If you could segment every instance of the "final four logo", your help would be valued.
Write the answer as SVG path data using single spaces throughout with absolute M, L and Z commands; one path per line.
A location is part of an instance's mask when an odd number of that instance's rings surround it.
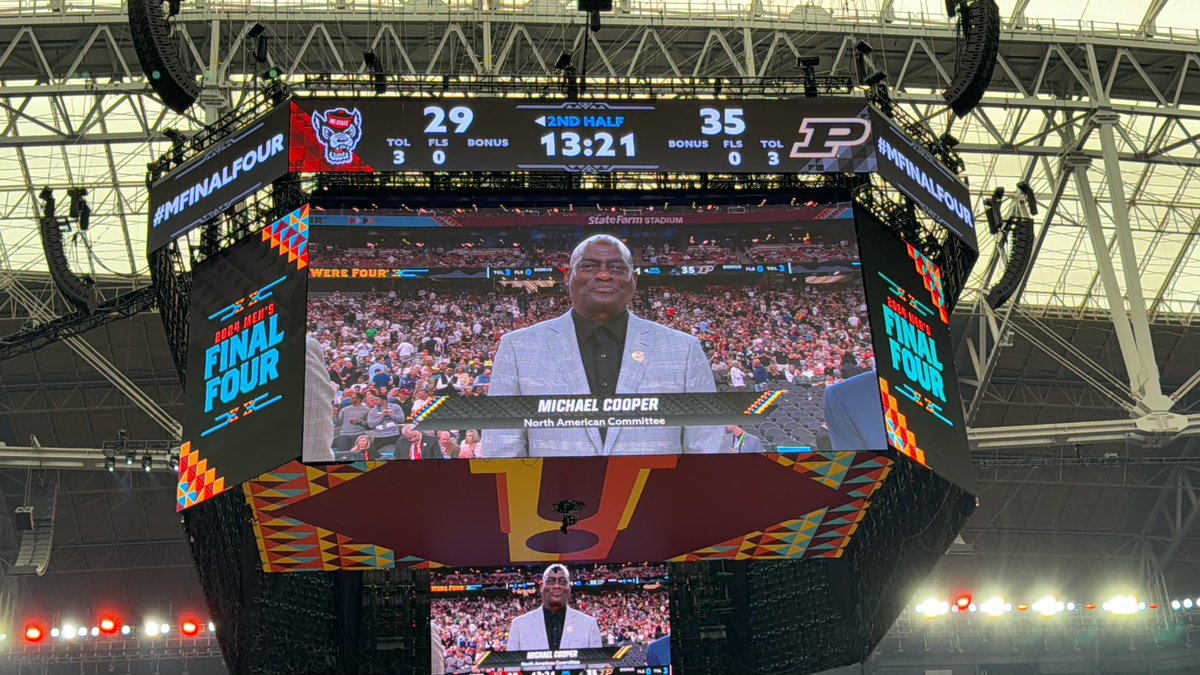
M 342 107 L 320 112 L 314 112 L 311 118 L 313 130 L 318 140 L 325 149 L 325 159 L 331 166 L 340 166 L 348 164 L 353 160 L 353 153 L 362 138 L 362 116 L 357 108 L 352 110 Z

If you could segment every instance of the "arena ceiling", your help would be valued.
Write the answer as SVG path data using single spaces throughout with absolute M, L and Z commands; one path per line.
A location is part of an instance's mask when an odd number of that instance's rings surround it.
M 995 240 L 981 233 L 982 256 L 958 314 L 959 360 L 977 429 L 1127 418 L 1140 413 L 1129 350 L 1114 327 L 1135 304 L 1145 306 L 1153 362 L 1164 393 L 1180 392 L 1173 411 L 1196 414 L 1197 333 L 1191 328 L 1200 312 L 1200 59 L 1200 21 L 1190 0 L 1003 0 L 1002 61 L 983 106 L 955 127 L 977 208 L 993 187 L 1028 180 L 1046 207 L 1036 225 L 1044 237 L 1018 311 L 989 313 L 976 300 L 1003 267 L 991 265 Z M 104 277 L 109 295 L 145 284 L 146 164 L 166 150 L 165 129 L 195 130 L 209 112 L 198 107 L 185 117 L 163 110 L 140 75 L 120 3 L 82 0 L 0 0 L 0 333 L 10 334 L 66 309 L 47 286 L 35 220 L 41 188 L 87 187 L 93 211 L 91 229 L 67 241 L 74 269 Z M 964 554 L 946 559 L 946 574 L 977 575 L 981 569 L 1019 571 L 1036 557 L 1066 580 L 1099 566 L 1162 569 L 1181 593 L 1200 593 L 1200 476 L 1188 461 L 1200 452 L 1187 437 L 1151 448 L 1114 440 L 979 452 L 985 471 L 980 510 L 966 529 Z M 209 89 L 215 113 L 234 105 L 254 84 L 243 33 L 257 20 L 273 32 L 272 57 L 296 82 L 310 74 L 361 69 L 361 49 L 373 45 L 400 74 L 433 76 L 552 75 L 545 62 L 581 40 L 575 2 L 298 0 L 273 2 L 186 2 L 175 30 L 199 70 L 214 65 Z M 820 53 L 825 72 L 846 73 L 845 40 L 860 37 L 875 45 L 903 106 L 941 132 L 947 127 L 937 96 L 953 66 L 954 35 L 940 0 L 822 0 L 818 2 L 625 0 L 595 41 L 604 75 L 709 78 L 794 74 L 794 53 Z M 89 332 L 84 340 L 120 373 L 120 388 L 89 359 L 62 343 L 0 364 L 0 439 L 8 444 L 95 448 L 124 428 L 136 439 L 168 438 L 171 432 L 128 393 L 130 384 L 170 417 L 179 418 L 181 393 L 157 315 L 146 314 Z M 114 592 L 130 605 L 153 601 L 146 589 L 181 606 L 198 600 L 166 473 L 116 479 L 105 474 L 64 472 L 60 548 L 47 577 L 22 582 L 22 595 L 62 604 L 100 602 Z M 11 466 L 0 471 L 0 506 L 9 514 L 31 474 Z M 1118 112 L 1112 145 L 1120 175 L 1107 181 L 1098 113 Z M 1097 269 L 1105 260 L 1113 264 L 1118 313 Z M 1062 169 L 1067 155 L 1092 161 L 1075 175 Z M 1108 452 L 1148 463 L 1097 463 Z M 1126 223 L 1112 191 L 1119 186 L 1129 209 Z M 0 538 L 0 556 L 11 561 L 12 538 Z M 1050 470 L 1029 462 L 1049 457 L 1062 460 Z

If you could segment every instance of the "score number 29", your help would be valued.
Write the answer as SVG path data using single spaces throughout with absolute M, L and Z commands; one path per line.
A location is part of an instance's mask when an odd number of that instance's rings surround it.
M 712 136 L 723 134 L 730 136 L 740 136 L 746 129 L 746 125 L 743 119 L 743 108 L 701 108 L 699 112 L 701 119 L 701 134 Z M 742 160 L 740 152 L 735 150 L 730 152 L 728 158 L 730 165 L 735 166 L 740 165 Z
M 426 134 L 437 135 L 451 133 L 464 135 L 470 127 L 474 118 L 473 110 L 466 106 L 456 106 L 447 110 L 437 105 L 431 105 L 424 108 L 423 115 L 429 119 L 424 131 Z M 444 149 L 436 149 L 433 153 L 432 158 L 433 162 L 438 165 L 444 164 L 446 158 Z M 404 150 L 393 150 L 393 164 L 399 166 L 404 164 L 406 159 Z M 453 130 L 449 129 L 447 121 L 454 126 Z

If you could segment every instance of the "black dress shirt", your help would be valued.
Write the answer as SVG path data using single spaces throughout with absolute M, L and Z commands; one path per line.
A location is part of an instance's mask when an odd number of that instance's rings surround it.
M 614 395 L 621 368 L 629 316 L 627 310 L 604 324 L 596 324 L 573 310 L 571 314 L 574 324 L 582 361 L 592 396 L 609 397 Z
M 628 310 L 604 324 L 597 324 L 572 310 L 572 316 L 574 323 L 582 361 L 592 396 L 609 397 L 614 395 L 621 368 L 628 322 Z M 599 427 L 599 431 L 602 443 L 606 439 L 607 427 Z
M 543 605 L 543 614 L 548 642 L 548 649 L 555 650 L 559 649 L 564 629 L 566 612 L 565 607 L 555 613 Z

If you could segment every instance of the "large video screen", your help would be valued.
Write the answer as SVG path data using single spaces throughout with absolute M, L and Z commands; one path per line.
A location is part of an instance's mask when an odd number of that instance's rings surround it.
M 181 511 L 295 459 L 302 439 L 302 403 L 296 394 L 306 381 L 303 371 L 305 348 L 305 297 L 309 206 L 304 206 L 266 225 L 261 231 L 195 265 L 189 302 L 188 363 L 183 436 L 178 471 L 177 508 Z
M 574 565 L 557 563 L 538 567 L 515 567 L 431 572 L 432 673 L 636 673 L 647 675 L 670 673 L 670 622 L 667 565 Z
M 820 449 L 881 450 L 886 449 L 869 321 L 852 211 L 849 203 L 621 210 L 609 207 L 396 213 L 315 213 L 311 226 L 305 462 L 340 461 L 796 452 Z M 865 386 L 833 388 L 851 378 Z
M 880 360 L 875 385 L 881 389 L 888 442 L 893 448 L 970 492 L 976 491 L 976 470 L 972 466 L 950 332 L 950 304 L 947 299 L 939 266 L 890 230 L 870 213 L 861 210 L 857 215 L 861 249 L 867 273 L 865 278 L 871 318 L 878 329 L 875 340 Z

